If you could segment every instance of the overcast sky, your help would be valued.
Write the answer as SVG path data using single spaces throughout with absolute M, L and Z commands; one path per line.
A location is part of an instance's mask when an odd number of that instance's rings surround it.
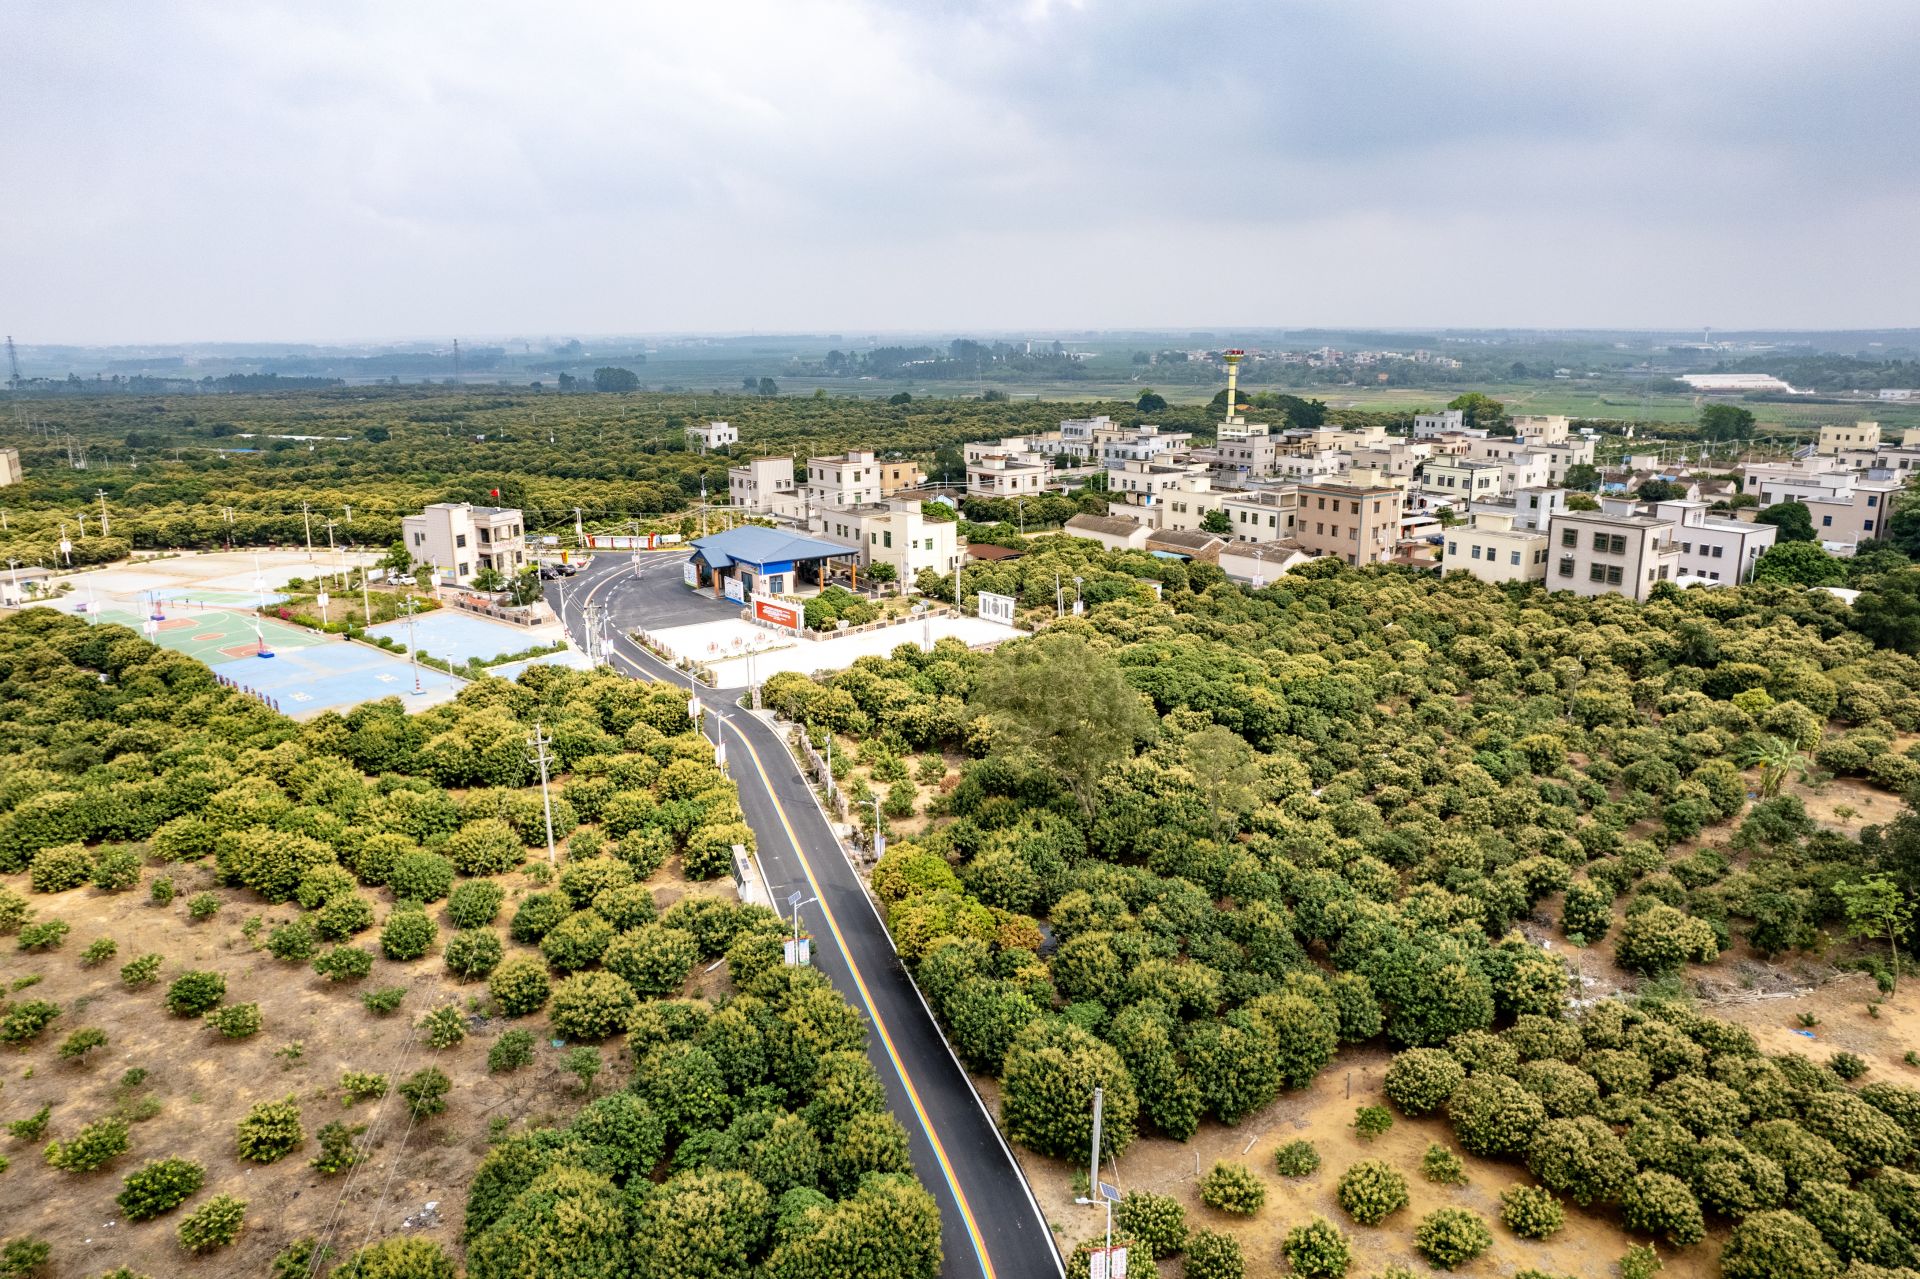
M 1244 325 L 1885 326 L 1920 324 L 1920 21 L 1912 1 L 1508 0 L 998 3 L 771 0 L 191 3 L 12 0 L 0 8 L 0 325 L 27 342 L 346 339 L 707 330 L 850 332 Z

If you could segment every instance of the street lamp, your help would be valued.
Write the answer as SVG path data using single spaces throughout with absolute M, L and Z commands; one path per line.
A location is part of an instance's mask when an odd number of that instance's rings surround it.
M 789 896 L 789 900 L 792 934 L 785 957 L 786 964 L 793 966 L 806 966 L 801 935 L 799 909 L 806 904 L 812 904 L 820 901 L 817 896 L 803 899 L 801 893 L 796 891 Z

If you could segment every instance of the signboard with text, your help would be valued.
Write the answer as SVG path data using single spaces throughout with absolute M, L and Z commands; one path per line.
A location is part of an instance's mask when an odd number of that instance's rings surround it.
M 690 587 L 699 587 L 699 577 L 698 570 L 693 561 L 690 559 L 683 564 L 683 582 Z
M 800 630 L 801 616 L 799 611 L 796 607 L 761 599 L 754 601 L 754 614 L 756 619 L 771 625 L 783 627 L 796 631 Z
M 978 616 L 983 620 L 1012 626 L 1016 601 L 1016 597 L 986 592 L 978 592 Z
M 744 604 L 746 599 L 745 586 L 737 576 L 725 580 L 723 587 L 725 597 L 734 602 Z

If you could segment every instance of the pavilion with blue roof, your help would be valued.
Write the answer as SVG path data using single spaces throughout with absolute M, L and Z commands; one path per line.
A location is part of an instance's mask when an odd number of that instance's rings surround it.
M 755 595 L 799 594 L 816 588 L 832 570 L 834 561 L 858 562 L 857 548 L 756 525 L 744 525 L 692 541 L 694 551 L 690 563 L 696 585 L 710 589 L 717 598 L 724 593 L 727 580 L 738 580 L 740 594 L 732 598 L 750 599 Z

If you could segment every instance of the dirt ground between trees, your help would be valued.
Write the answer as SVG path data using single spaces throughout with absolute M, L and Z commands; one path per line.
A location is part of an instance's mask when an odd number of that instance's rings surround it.
M 1287 1231 L 1318 1213 L 1342 1228 L 1353 1241 L 1355 1279 L 1364 1279 L 1395 1263 L 1422 1275 L 1433 1273 L 1413 1248 L 1413 1226 L 1429 1210 L 1451 1206 L 1476 1210 L 1490 1223 L 1496 1243 L 1486 1254 L 1450 1273 L 1492 1279 L 1530 1267 L 1584 1279 L 1611 1279 L 1620 1256 L 1631 1243 L 1650 1241 L 1625 1233 L 1616 1214 L 1583 1210 L 1568 1203 L 1566 1226 L 1547 1242 L 1521 1240 L 1499 1223 L 1499 1194 L 1509 1186 L 1533 1182 L 1522 1163 L 1479 1159 L 1460 1150 L 1443 1118 L 1410 1119 L 1397 1114 L 1392 1130 L 1370 1142 L 1359 1140 L 1350 1126 L 1358 1106 L 1387 1104 L 1380 1086 L 1391 1052 L 1372 1047 L 1343 1050 L 1309 1088 L 1284 1095 L 1234 1128 L 1209 1122 L 1186 1144 L 1149 1136 L 1137 1139 L 1117 1161 L 1122 1191 L 1142 1190 L 1175 1196 L 1186 1206 L 1189 1224 L 1233 1233 L 1243 1245 L 1250 1275 L 1286 1274 L 1280 1244 Z M 1870 1062 L 1868 1078 L 1920 1086 L 1920 1071 L 1902 1062 L 1909 1047 L 1920 1047 L 1920 984 L 1907 984 L 1872 1016 L 1867 1004 L 1879 995 L 1870 977 L 1823 968 L 1797 977 L 1827 981 L 1809 993 L 1780 996 L 1721 986 L 1727 974 L 1712 966 L 1697 966 L 1688 974 L 1701 989 L 1701 1011 L 1750 1027 L 1764 1052 L 1798 1052 L 1820 1062 L 1843 1048 Z M 1085 1168 L 1014 1148 L 1063 1252 L 1104 1231 L 1104 1211 L 1074 1204 L 1073 1181 Z M 1346 1216 L 1334 1198 L 1335 1183 L 1346 1166 L 1366 1158 L 1387 1159 L 1408 1177 L 1411 1204 L 1378 1227 L 1359 1226 Z M 1250 1219 L 1219 1213 L 1200 1204 L 1197 1180 L 1219 1160 L 1244 1161 L 1268 1187 L 1267 1204 Z M 1682 1250 L 1659 1244 L 1664 1279 L 1715 1279 L 1727 1231 L 1723 1224 L 1701 1244 Z M 1470 1181 L 1461 1187 L 1434 1186 L 1420 1176 L 1420 1159 L 1429 1143 L 1442 1144 L 1464 1160 Z M 1281 1177 L 1272 1164 L 1276 1149 L 1298 1138 L 1311 1142 L 1322 1158 L 1318 1172 L 1303 1178 Z M 999 1113 L 998 1081 L 975 1078 L 992 1111 Z M 1183 1274 L 1178 1260 L 1160 1262 L 1163 1279 Z M 1803 1011 L 1819 1019 L 1807 1038 L 1797 1018 Z M 1615 970 L 1608 982 L 1631 989 L 1633 980 Z
M 440 902 L 431 909 L 441 931 L 436 950 L 417 962 L 395 963 L 377 957 L 366 980 L 337 984 L 250 947 L 241 930 L 248 917 L 260 915 L 266 931 L 299 913 L 291 903 L 271 908 L 250 893 L 216 888 L 212 867 L 172 867 L 179 893 L 168 908 L 147 905 L 148 869 L 139 888 L 111 895 L 89 887 L 53 895 L 28 893 L 24 874 L 0 879 L 33 902 L 38 919 L 65 919 L 73 929 L 60 951 L 28 955 L 0 941 L 0 982 L 43 973 L 43 981 L 5 997 L 57 1001 L 65 1012 L 30 1047 L 0 1050 L 0 1122 L 25 1118 L 46 1104 L 54 1111 L 44 1138 L 28 1143 L 0 1133 L 0 1151 L 12 1164 L 0 1177 L 0 1238 L 33 1234 L 53 1246 L 46 1279 L 82 1279 L 122 1265 L 155 1277 L 257 1278 L 288 1243 L 302 1235 L 331 1236 L 340 1256 L 390 1233 L 416 1233 L 457 1250 L 468 1182 L 489 1141 L 489 1126 L 563 1122 L 585 1101 L 575 1077 L 561 1070 L 544 1016 L 514 1020 L 473 1015 L 486 983 L 456 981 L 437 953 L 453 932 Z M 158 1114 L 132 1125 L 129 1151 L 98 1172 L 77 1176 L 47 1167 L 41 1148 L 114 1111 L 121 1075 L 138 1066 L 150 1076 L 133 1094 L 160 1102 Z M 171 1017 L 163 1006 L 167 980 L 195 967 L 225 976 L 228 1004 L 258 1002 L 265 1028 L 250 1039 L 229 1042 L 200 1021 Z M 114 1202 L 124 1176 L 152 1159 L 188 1158 L 206 1167 L 206 1186 L 183 1206 L 143 1224 L 125 1223 Z M 343 1107 L 337 1081 L 345 1070 L 381 1072 L 393 1083 L 430 1064 L 452 1078 L 446 1112 L 410 1126 L 400 1097 Z M 234 1128 L 251 1104 L 296 1095 L 307 1142 L 271 1166 L 241 1162 L 234 1150 Z M 235 1245 L 196 1258 L 178 1247 L 174 1234 L 181 1218 L 220 1192 L 247 1200 L 246 1226 Z M 325 1176 L 312 1167 L 322 1124 L 369 1124 L 372 1148 L 365 1162 L 344 1174 Z M 407 1028 L 424 1012 L 451 1001 L 469 1009 L 469 1035 L 453 1049 L 434 1051 L 421 1039 L 406 1052 Z M 486 1054 L 501 1032 L 519 1026 L 539 1038 L 534 1065 L 508 1074 L 489 1075 Z M 732 892 L 729 881 L 688 885 L 672 863 L 648 882 L 661 909 L 686 895 Z M 604 1043 L 596 1096 L 624 1085 L 632 1072 L 622 1038 Z M 128 991 L 117 976 L 122 963 L 149 951 L 167 956 L 159 983 Z M 102 1028 L 109 1042 L 80 1065 L 58 1059 L 57 1045 L 82 1025 Z M 509 893 L 494 928 L 511 954 L 534 950 L 506 940 L 506 922 L 532 882 L 518 873 L 494 877 Z M 409 989 L 400 1011 L 378 1018 L 361 1005 L 361 993 L 393 985 Z M 188 921 L 185 898 L 208 888 L 224 899 L 222 912 L 203 924 Z M 81 966 L 80 953 L 99 936 L 113 938 L 119 952 L 95 969 Z M 689 988 L 724 985 L 724 977 L 696 969 Z M 275 1055 L 291 1040 L 304 1046 L 294 1062 Z M 383 921 L 391 894 L 368 890 Z M 376 931 L 355 940 L 378 951 Z

